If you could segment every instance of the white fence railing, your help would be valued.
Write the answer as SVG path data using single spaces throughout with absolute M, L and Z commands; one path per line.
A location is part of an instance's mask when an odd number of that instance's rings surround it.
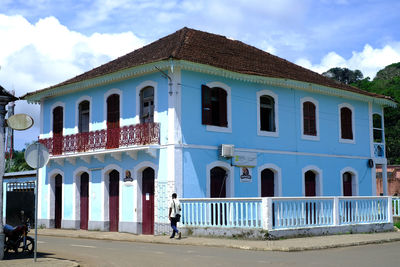
M 288 229 L 329 226 L 382 223 L 388 223 L 392 222 L 393 212 L 400 213 L 400 199 L 394 199 L 392 208 L 392 201 L 391 197 L 302 197 L 298 198 L 286 197 L 274 197 L 270 198 L 233 198 L 181 199 L 182 211 L 182 226 L 203 227 L 224 227 L 247 228 L 262 228 L 267 230 L 280 229 Z

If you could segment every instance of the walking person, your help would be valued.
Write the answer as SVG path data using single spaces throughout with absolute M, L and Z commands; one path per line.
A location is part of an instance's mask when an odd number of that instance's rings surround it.
M 172 234 L 170 237 L 171 239 L 175 237 L 175 234 L 178 234 L 178 239 L 181 239 L 181 233 L 177 228 L 177 222 L 181 221 L 180 220 L 181 214 L 181 206 L 179 201 L 177 198 L 177 194 L 175 193 L 172 194 L 172 199 L 169 205 L 169 219 L 171 223 L 171 227 L 173 230 Z

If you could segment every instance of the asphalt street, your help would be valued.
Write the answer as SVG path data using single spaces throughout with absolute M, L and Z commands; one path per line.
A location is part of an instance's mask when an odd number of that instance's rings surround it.
M 398 266 L 400 262 L 400 242 L 331 249 L 299 252 L 280 252 L 258 251 L 196 246 L 179 245 L 179 240 L 172 240 L 170 245 L 133 242 L 110 241 L 40 236 L 38 247 L 39 255 L 45 256 L 73 260 L 85 267 L 106 266 L 223 266 L 350 266 L 354 267 L 361 266 L 365 267 L 370 266 Z

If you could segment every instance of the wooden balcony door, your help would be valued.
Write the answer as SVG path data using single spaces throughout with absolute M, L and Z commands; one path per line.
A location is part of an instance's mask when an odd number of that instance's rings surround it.
M 150 235 L 154 234 L 154 184 L 155 174 L 152 168 L 148 167 L 143 171 L 142 176 L 142 221 L 143 219 L 142 226 L 142 234 Z
M 80 186 L 80 229 L 87 230 L 88 230 L 88 226 L 89 196 L 89 176 L 86 172 L 81 175 Z
M 109 227 L 110 231 L 118 232 L 119 216 L 119 172 L 115 170 L 114 170 L 110 172 L 109 177 L 109 217 L 110 225 Z
M 53 109 L 53 137 L 53 153 L 54 155 L 58 155 L 62 154 L 63 148 L 63 107 L 59 106 Z
M 352 174 L 348 172 L 345 172 L 343 175 L 343 196 L 352 196 Z
M 106 148 L 109 149 L 114 148 L 118 148 L 119 146 L 120 134 L 120 127 L 119 123 L 120 117 L 120 98 L 118 94 L 113 94 L 107 98 L 107 141 Z

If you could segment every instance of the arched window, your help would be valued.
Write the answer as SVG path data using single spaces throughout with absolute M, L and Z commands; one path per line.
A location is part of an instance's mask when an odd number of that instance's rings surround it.
M 78 107 L 79 111 L 78 124 L 78 129 L 79 133 L 89 132 L 89 115 L 90 105 L 89 101 L 85 100 L 85 101 L 80 102 Z
M 275 127 L 275 102 L 273 97 L 266 95 L 262 95 L 260 98 L 260 130 L 264 131 L 275 132 L 276 128 Z
M 316 115 L 316 108 L 315 104 L 309 101 L 307 101 L 303 103 L 303 134 L 306 135 L 317 136 Z
M 347 107 L 343 107 L 341 108 L 340 109 L 340 116 L 341 138 L 344 139 L 348 139 L 352 140 L 353 138 L 353 126 L 352 117 L 353 117 L 351 109 Z
M 382 116 L 379 114 L 375 114 L 377 113 L 373 114 L 373 138 L 375 143 L 382 143 L 383 141 L 383 133 L 382 120 Z
M 219 87 L 213 87 L 211 88 L 205 85 L 202 85 L 202 124 L 206 125 L 210 125 L 224 127 L 228 127 L 227 108 L 227 92 L 223 89 Z
M 275 190 L 274 192 L 275 186 L 275 173 L 270 169 L 264 169 L 261 173 L 261 197 L 271 197 L 275 196 Z
M 147 86 L 140 91 L 140 123 L 145 123 L 154 122 L 154 88 L 150 86 Z

